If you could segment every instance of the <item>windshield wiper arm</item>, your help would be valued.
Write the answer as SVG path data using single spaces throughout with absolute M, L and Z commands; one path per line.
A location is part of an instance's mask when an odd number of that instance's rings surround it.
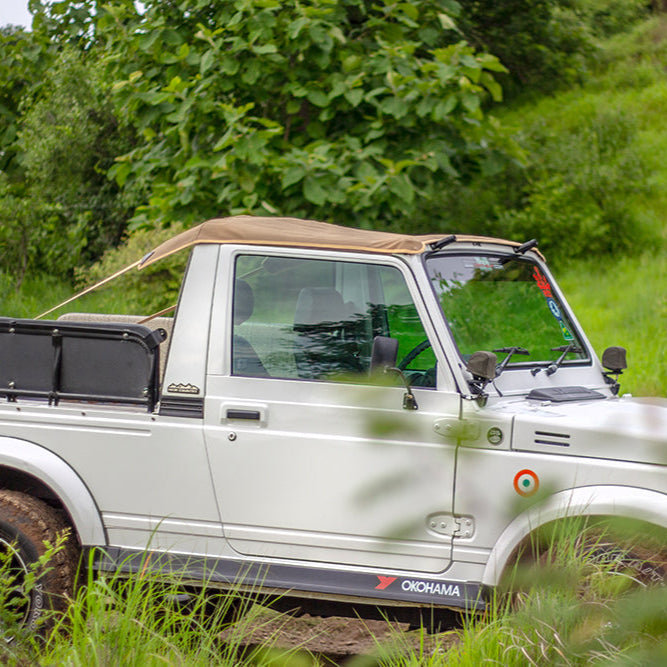
M 564 361 L 566 356 L 570 353 L 581 353 L 582 351 L 574 342 L 567 345 L 551 348 L 551 351 L 562 353 L 556 361 L 551 363 L 546 367 L 545 372 L 548 376 L 553 375 L 560 368 Z M 542 368 L 536 368 L 530 372 L 534 376 L 542 370 Z
M 497 366 L 496 373 L 496 377 L 499 377 L 509 363 L 511 359 L 514 354 L 527 355 L 531 353 L 523 347 L 515 346 L 510 347 L 505 347 L 492 350 L 495 353 L 504 353 L 507 355 L 503 361 Z

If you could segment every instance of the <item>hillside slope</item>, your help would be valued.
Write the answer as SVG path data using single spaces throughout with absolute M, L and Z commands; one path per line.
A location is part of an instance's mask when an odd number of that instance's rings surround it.
M 637 395 L 667 395 L 667 354 L 664 341 L 667 326 L 667 126 L 664 113 L 667 108 L 667 18 L 660 17 L 639 25 L 633 32 L 611 40 L 601 52 L 598 67 L 584 85 L 508 110 L 502 117 L 502 122 L 522 128 L 518 136 L 526 147 L 538 147 L 531 159 L 544 158 L 557 166 L 550 172 L 533 169 L 553 189 L 534 187 L 529 205 L 533 217 L 534 231 L 548 256 L 552 247 L 568 250 L 567 244 L 582 243 L 581 247 L 556 254 L 555 273 L 599 355 L 608 345 L 624 345 L 628 350 L 629 369 L 622 379 L 622 390 Z M 597 210 L 578 226 L 593 220 L 601 234 L 613 235 L 615 231 L 602 225 L 625 222 L 619 233 L 625 234 L 624 247 L 607 254 L 598 253 L 593 229 L 589 248 L 585 236 L 577 237 L 564 220 L 556 240 L 552 220 L 539 219 L 540 213 L 575 218 L 587 205 L 584 193 L 597 197 L 602 214 L 596 217 Z M 584 160 L 575 154 L 589 134 L 598 149 Z M 506 235 L 517 235 L 512 226 L 520 216 L 507 215 Z M 611 223 L 603 217 L 617 215 Z M 583 192 L 590 185 L 592 194 Z M 569 260 L 563 254 L 578 257 Z

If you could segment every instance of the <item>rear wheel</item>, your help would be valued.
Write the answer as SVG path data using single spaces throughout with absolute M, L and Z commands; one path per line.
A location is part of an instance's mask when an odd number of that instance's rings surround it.
M 9 631 L 9 625 L 16 623 L 28 630 L 47 632 L 53 624 L 53 618 L 49 611 L 63 611 L 71 598 L 79 561 L 79 548 L 68 524 L 58 512 L 42 501 L 17 491 L 0 490 L 0 550 L 4 583 L 0 589 L 4 598 L 1 602 L 4 610 L 3 626 L 5 631 Z M 35 565 L 49 550 L 48 544 L 55 546 L 59 537 L 66 535 L 67 539 L 45 564 Z

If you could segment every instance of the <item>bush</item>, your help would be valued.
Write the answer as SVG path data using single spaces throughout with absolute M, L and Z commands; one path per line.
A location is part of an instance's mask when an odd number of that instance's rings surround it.
M 509 74 L 499 79 L 509 96 L 514 96 L 531 87 L 531 93 L 551 91 L 570 82 L 580 80 L 587 57 L 595 50 L 591 33 L 585 21 L 572 8 L 572 0 L 508 0 L 501 2 L 494 0 L 462 0 L 461 27 L 472 43 L 496 55 L 509 70 Z
M 649 15 L 649 3 L 644 0 L 575 0 L 574 5 L 578 14 L 584 18 L 594 34 L 598 37 L 606 37 L 625 32 Z
M 646 228 L 638 202 L 639 198 L 652 192 L 648 170 L 637 150 L 638 122 L 626 112 L 612 109 L 598 112 L 593 108 L 581 108 L 571 105 L 562 127 L 555 129 L 558 119 L 552 112 L 532 123 L 518 139 L 526 157 L 526 167 L 518 164 L 498 175 L 481 175 L 471 184 L 450 188 L 432 208 L 445 220 L 447 231 L 454 233 L 479 233 L 522 240 L 536 237 L 552 261 L 561 262 L 575 258 L 622 251 L 633 252 L 641 250 L 655 234 Z
M 22 120 L 18 143 L 20 162 L 25 171 L 25 196 L 34 204 L 58 208 L 60 219 L 59 226 L 66 234 L 77 229 L 81 244 L 66 267 L 60 269 L 70 271 L 78 264 L 80 256 L 87 261 L 97 259 L 106 248 L 119 242 L 134 202 L 131 197 L 121 193 L 115 182 L 108 179 L 106 173 L 114 163 L 114 157 L 129 147 L 129 141 L 120 130 L 111 106 L 109 84 L 105 83 L 100 65 L 72 49 L 67 48 L 60 53 L 37 102 L 30 107 Z
M 522 200 L 513 207 L 497 211 L 497 225 L 507 235 L 514 238 L 538 237 L 551 254 L 560 258 L 571 258 L 595 254 L 637 250 L 648 238 L 630 204 L 632 198 L 649 192 L 646 170 L 632 146 L 637 130 L 635 121 L 624 112 L 611 110 L 598 113 L 582 125 L 552 136 L 547 127 L 534 127 L 525 145 L 531 154 L 531 163 L 526 172 Z
M 69 275 L 80 259 L 86 240 L 86 229 L 81 220 L 75 225 L 66 220 L 61 206 L 41 199 L 30 198 L 23 187 L 9 184 L 7 177 L 0 172 L 0 218 L 3 223 L 0 227 L 0 266 L 3 272 L 14 277 L 16 289 L 19 288 L 28 272 L 43 272 L 62 277 Z
M 100 301 L 107 313 L 112 306 L 113 312 L 132 314 L 151 314 L 159 310 L 172 306 L 176 303 L 188 256 L 188 252 L 179 252 L 141 271 L 133 269 L 110 283 L 108 287 L 102 287 L 103 293 Z M 175 224 L 170 228 L 158 230 L 135 230 L 119 247 L 108 250 L 100 260 L 90 268 L 80 269 L 76 272 L 78 286 L 82 288 L 88 287 L 134 263 L 160 244 L 183 230 L 181 225 Z

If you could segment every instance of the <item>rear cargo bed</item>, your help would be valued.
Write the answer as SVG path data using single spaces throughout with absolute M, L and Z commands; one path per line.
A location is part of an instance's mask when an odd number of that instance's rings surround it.
M 166 337 L 164 329 L 152 330 L 144 325 L 124 323 L 101 323 L 0 318 L 0 396 L 12 401 L 20 397 L 42 398 L 56 404 L 62 400 L 87 400 L 145 405 L 148 411 L 152 411 L 158 396 L 159 374 L 159 347 Z

